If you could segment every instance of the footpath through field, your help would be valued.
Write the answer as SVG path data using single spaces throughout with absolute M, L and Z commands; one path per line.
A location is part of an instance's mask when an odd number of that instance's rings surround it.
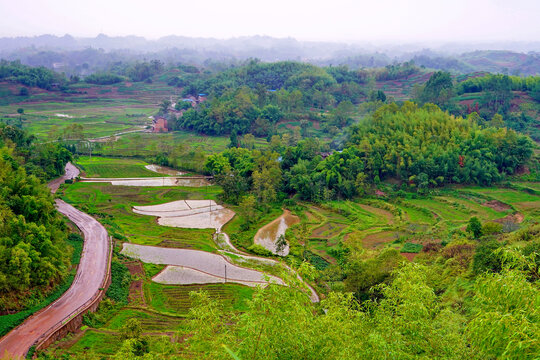
M 81 258 L 74 281 L 71 286 L 61 297 L 46 308 L 31 316 L 22 324 L 0 339 L 0 357 L 6 354 L 16 359 L 24 358 L 30 347 L 43 335 L 47 335 L 53 327 L 65 320 L 77 314 L 78 309 L 87 303 L 99 292 L 108 270 L 109 242 L 107 232 L 103 226 L 92 217 L 76 209 L 72 206 L 60 200 L 55 200 L 58 211 L 67 217 L 79 227 L 84 235 L 84 244 Z M 66 166 L 66 174 L 48 184 L 53 194 L 65 180 L 78 176 L 79 170 L 69 162 Z

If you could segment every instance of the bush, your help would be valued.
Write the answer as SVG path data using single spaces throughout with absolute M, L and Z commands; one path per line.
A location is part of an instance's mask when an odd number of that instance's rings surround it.
M 88 83 L 100 85 L 108 85 L 118 83 L 123 81 L 124 77 L 115 74 L 105 73 L 97 73 L 88 76 L 83 80 L 87 83 Z
M 487 222 L 482 226 L 482 230 L 481 231 L 483 235 L 488 235 L 497 234 L 501 233 L 503 229 L 503 225 L 499 223 L 493 222 Z
M 128 300 L 129 292 L 129 288 L 131 281 L 131 276 L 127 267 L 123 264 L 117 261 L 113 261 L 111 264 L 111 274 L 112 278 L 111 283 L 108 290 L 107 289 L 106 295 L 117 303 L 122 303 L 127 304 Z
M 513 234 L 512 240 L 515 241 L 527 241 L 534 240 L 540 238 L 540 224 L 535 224 L 523 229 L 519 231 L 515 234 Z
M 504 245 L 495 241 L 490 241 L 482 244 L 476 248 L 476 251 L 473 260 L 473 264 L 472 268 L 474 273 L 477 274 L 484 272 L 500 272 L 502 268 L 502 259 L 500 255 L 496 253 L 496 249 L 497 250 Z
M 272 256 L 273 254 L 273 253 L 262 246 L 258 244 L 254 244 L 250 246 L 249 246 L 248 250 L 255 254 L 262 256 Z
M 400 251 L 402 253 L 418 253 L 422 250 L 423 246 L 424 245 L 412 243 L 408 242 L 407 244 L 406 242 Z
M 478 218 L 476 217 L 472 217 L 469 221 L 466 230 L 472 234 L 475 239 L 478 239 L 482 234 L 482 226 Z
M 310 262 L 316 269 L 321 271 L 326 269 L 330 264 L 330 263 L 320 256 L 310 251 L 304 251 L 304 256 L 308 262 Z
M 80 234 L 76 233 L 70 233 L 68 236 L 68 241 L 84 241 L 84 239 Z

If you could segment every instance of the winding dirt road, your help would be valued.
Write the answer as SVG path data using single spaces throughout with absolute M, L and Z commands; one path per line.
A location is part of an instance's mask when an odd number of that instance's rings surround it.
M 109 242 L 107 232 L 103 226 L 92 217 L 76 209 L 72 206 L 60 200 L 56 200 L 57 210 L 77 225 L 84 234 L 84 243 L 82 255 L 75 278 L 70 288 L 56 301 L 32 316 L 19 326 L 0 339 L 0 356 L 8 355 L 16 359 L 23 358 L 29 349 L 40 337 L 49 335 L 53 327 L 78 312 L 79 308 L 89 302 L 99 291 L 108 272 Z M 64 181 L 78 176 L 79 170 L 69 162 L 66 166 L 66 174 L 62 177 L 53 181 L 48 185 L 54 193 Z

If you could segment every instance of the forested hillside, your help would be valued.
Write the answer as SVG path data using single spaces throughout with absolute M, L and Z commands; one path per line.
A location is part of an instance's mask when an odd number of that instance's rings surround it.
M 530 139 L 511 130 L 491 127 L 482 129 L 474 120 L 451 116 L 432 104 L 419 108 L 414 103 L 406 103 L 400 107 L 395 104 L 383 105 L 371 116 L 351 128 L 346 147 L 322 160 L 320 142 L 307 139 L 295 147 L 285 147 L 277 136 L 271 144 L 276 153 L 263 156 L 257 150 L 251 154 L 245 149 L 231 150 L 209 157 L 205 168 L 211 174 L 224 177 L 244 177 L 241 183 L 250 184 L 261 200 L 264 191 L 298 193 L 302 199 L 316 201 L 329 200 L 337 198 L 347 199 L 365 193 L 366 189 L 387 179 L 397 179 L 405 189 L 416 189 L 421 193 L 429 188 L 451 183 L 489 185 L 500 180 L 507 174 L 511 175 L 531 158 L 533 145 Z M 267 187 L 259 189 L 258 176 L 266 180 Z M 262 173 L 276 169 L 270 184 L 267 176 Z M 239 188 L 230 191 L 238 196 Z
M 18 310 L 34 303 L 45 295 L 66 276 L 69 269 L 69 254 L 66 242 L 66 227 L 64 221 L 54 208 L 54 202 L 49 190 L 43 182 L 43 179 L 59 176 L 71 155 L 67 150 L 56 145 L 43 147 L 32 144 L 32 138 L 20 130 L 3 124 L 0 128 L 0 291 L 0 307 L 4 312 L 8 310 Z

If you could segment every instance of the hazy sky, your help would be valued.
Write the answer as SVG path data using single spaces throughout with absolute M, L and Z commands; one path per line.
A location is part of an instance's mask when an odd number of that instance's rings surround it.
M 526 41 L 540 41 L 540 0 L 325 0 L 195 0 L 191 1 L 173 0 L 0 0 L 0 36 L 13 36 L 46 34 L 84 36 L 95 36 L 100 33 L 111 35 L 136 35 L 154 38 L 173 34 L 177 35 L 224 38 L 249 35 L 267 35 L 277 37 L 293 37 L 303 40 L 373 41 L 439 41 L 456 40 L 461 42 L 503 40 Z

